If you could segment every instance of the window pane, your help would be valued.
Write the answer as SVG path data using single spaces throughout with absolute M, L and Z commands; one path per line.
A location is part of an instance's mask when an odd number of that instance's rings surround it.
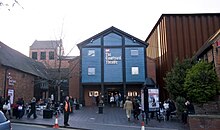
M 40 58 L 41 60 L 45 60 L 46 58 L 46 52 L 41 52 L 41 57 Z
M 95 56 L 95 50 L 88 50 L 88 56 Z
M 138 50 L 131 50 L 131 56 L 137 56 L 138 54 Z
M 130 90 L 128 93 L 128 96 L 132 96 L 132 92 Z
M 132 67 L 132 75 L 138 75 L 139 73 L 139 68 L 137 67 Z
M 49 59 L 52 60 L 54 59 L 54 52 L 52 51 L 50 52 L 49 53 Z
M 95 68 L 88 68 L 88 75 L 95 75 Z
M 38 60 L 37 59 L 37 52 L 32 52 L 32 59 Z

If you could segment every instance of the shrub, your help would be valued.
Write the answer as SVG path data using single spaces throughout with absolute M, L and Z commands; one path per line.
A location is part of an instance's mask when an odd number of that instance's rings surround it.
M 217 92 L 219 83 L 216 72 L 215 71 L 213 65 L 204 61 L 201 61 L 196 64 L 190 69 L 187 72 L 185 79 L 184 86 L 184 90 L 185 90 L 187 94 L 187 98 L 188 98 L 195 103 L 201 104 L 211 100 L 217 95 Z

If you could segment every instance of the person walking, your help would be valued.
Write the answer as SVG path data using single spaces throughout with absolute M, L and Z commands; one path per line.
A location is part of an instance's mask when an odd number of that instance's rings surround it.
M 28 115 L 27 114 L 27 118 L 30 118 L 33 113 L 34 119 L 38 118 L 37 117 L 36 112 L 36 99 L 34 96 L 29 104 L 31 107 L 31 109 Z
M 0 96 L 0 111 L 3 111 L 3 106 L 4 102 L 2 96 Z
M 8 112 L 9 118 L 12 119 L 11 112 L 11 105 L 10 96 L 8 96 L 5 101 L 3 107 L 3 112 L 6 116 L 7 111 Z
M 129 97 L 127 97 L 124 105 L 124 109 L 126 110 L 126 114 L 128 121 L 130 121 L 131 113 L 131 112 L 133 109 L 133 104 Z
M 114 101 L 115 101 L 113 93 L 111 93 L 110 102 L 111 107 L 115 106 L 114 105 Z
M 70 125 L 68 123 L 69 117 L 69 115 L 72 110 L 71 109 L 69 98 L 69 96 L 66 96 L 65 100 L 63 104 L 64 108 L 64 125 L 65 127 Z
M 21 119 L 23 115 L 24 107 L 24 102 L 23 98 L 19 98 L 17 102 L 16 101 L 17 106 L 17 110 L 16 119 L 19 118 L 17 119 Z
M 138 101 L 138 99 L 134 99 L 134 105 L 133 103 L 134 108 L 133 106 L 134 112 L 133 113 L 134 119 L 140 120 L 138 119 L 140 118 L 138 118 L 140 114 L 140 107 L 139 109 L 140 105 Z
M 189 114 L 195 114 L 195 111 L 194 106 L 191 102 L 187 100 L 185 103 L 185 109 L 186 109 L 182 114 L 182 121 L 185 125 L 187 122 L 187 118 Z
M 115 102 L 117 107 L 119 107 L 119 95 L 117 93 L 115 96 Z

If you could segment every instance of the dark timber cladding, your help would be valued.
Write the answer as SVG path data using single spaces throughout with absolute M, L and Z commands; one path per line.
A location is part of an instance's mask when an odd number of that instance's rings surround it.
M 163 78 L 167 71 L 171 69 L 176 58 L 182 60 L 186 58 L 191 58 L 208 39 L 208 38 L 220 28 L 220 13 L 206 13 L 204 14 L 162 14 L 158 21 L 148 36 L 145 42 L 149 44 L 147 51 L 147 56 L 156 60 L 157 74 L 157 82 L 160 87 L 164 87 L 164 83 Z M 166 97 L 166 95 L 162 95 L 162 99 Z

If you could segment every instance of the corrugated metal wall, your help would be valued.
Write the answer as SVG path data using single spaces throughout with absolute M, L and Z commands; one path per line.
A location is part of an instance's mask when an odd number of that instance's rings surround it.
M 214 34 L 220 27 L 220 14 L 163 14 L 151 32 L 146 41 L 149 45 L 147 49 L 147 56 L 155 59 L 157 66 L 157 82 L 162 88 L 164 85 L 163 78 L 167 71 L 171 69 L 176 58 L 182 60 L 186 58 L 191 58 L 212 34 Z

